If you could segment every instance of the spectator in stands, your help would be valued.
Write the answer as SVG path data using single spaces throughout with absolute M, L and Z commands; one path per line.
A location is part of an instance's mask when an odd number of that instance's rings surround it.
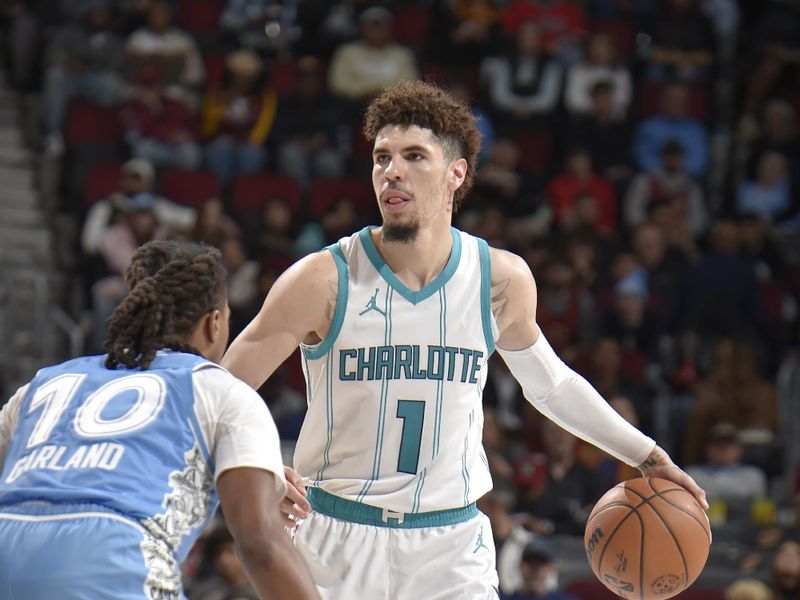
M 412 51 L 408 48 L 393 42 L 392 33 L 393 18 L 390 12 L 382 7 L 374 6 L 362 12 L 359 18 L 361 36 L 358 40 L 341 45 L 336 51 L 331 59 L 329 76 L 329 87 L 332 93 L 345 99 L 358 103 L 363 102 L 387 86 L 400 81 L 417 79 L 418 73 L 415 58 Z
M 193 208 L 178 205 L 152 193 L 155 177 L 155 171 L 151 163 L 143 159 L 132 159 L 123 164 L 118 190 L 107 198 L 94 202 L 88 212 L 84 221 L 81 236 L 81 248 L 85 256 L 92 256 L 98 253 L 101 240 L 106 230 L 114 224 L 116 215 L 126 206 L 129 199 L 135 195 L 148 192 L 153 199 L 153 211 L 157 221 L 164 226 L 177 233 L 189 231 L 195 223 L 196 213 Z
M 273 0 L 229 0 L 220 16 L 220 27 L 223 32 L 235 36 L 240 47 L 246 48 L 263 53 L 277 54 L 287 52 L 293 43 L 300 35 L 296 21 L 299 2 L 284 2 Z
M 551 344 L 568 364 L 580 353 L 583 344 L 593 337 L 596 329 L 595 304 L 591 295 L 579 285 L 574 270 L 568 262 L 555 258 L 544 270 L 541 276 L 537 309 L 537 322 L 546 335 Z
M 350 232 L 357 230 L 363 225 L 363 217 L 359 215 L 357 206 L 353 199 L 346 196 L 342 196 L 336 199 L 331 206 L 319 220 L 306 223 L 300 231 L 293 246 L 293 253 L 297 258 L 320 250 L 326 246 L 339 240 Z
M 697 333 L 702 340 L 712 341 L 721 336 L 740 336 L 769 341 L 773 339 L 766 317 L 756 274 L 752 262 L 741 256 L 738 226 L 733 220 L 719 220 L 711 230 L 711 246 L 707 255 L 693 265 L 689 273 L 685 298 L 684 322 L 683 329 Z
M 741 214 L 752 213 L 771 220 L 778 221 L 794 212 L 800 203 L 794 202 L 790 181 L 786 157 L 778 152 L 768 151 L 761 155 L 757 167 L 756 180 L 745 180 L 739 186 L 737 202 L 737 211 Z
M 785 156 L 790 168 L 790 179 L 793 185 L 800 184 L 800 130 L 796 113 L 793 107 L 787 100 L 780 98 L 775 98 L 766 102 L 762 113 L 759 131 L 750 144 L 745 144 L 747 155 L 746 159 L 747 165 L 746 177 L 752 177 L 756 174 L 757 166 L 762 156 L 767 152 L 772 151 L 777 152 Z
M 551 421 L 545 419 L 541 423 L 543 441 L 549 478 L 543 493 L 534 500 L 522 501 L 522 508 L 531 512 L 535 517 L 549 521 L 553 524 L 553 534 L 582 534 L 586 519 L 592 506 L 604 492 L 601 481 L 597 473 L 578 462 L 576 451 L 578 442 L 577 438 Z
M 258 600 L 259 597 L 250 584 L 235 548 L 234 540 L 224 522 L 206 536 L 203 551 L 203 562 L 207 563 L 211 570 L 210 576 L 191 588 L 190 597 L 194 600 Z
M 90 3 L 83 11 L 79 22 L 67 24 L 58 30 L 48 47 L 43 85 L 43 105 L 44 149 L 47 156 L 60 157 L 64 152 L 63 128 L 69 103 L 77 97 L 105 106 L 117 105 L 123 98 L 126 92 L 126 82 L 122 72 L 124 60 L 124 45 L 122 39 L 112 31 L 110 10 L 103 3 Z
M 499 205 L 506 214 L 512 217 L 522 217 L 531 215 L 538 208 L 539 202 L 536 181 L 523 171 L 520 165 L 521 149 L 515 141 L 506 137 L 497 137 L 486 162 L 481 165 L 476 175 L 475 202 L 470 204 L 470 208 L 481 207 L 487 203 Z
M 500 28 L 500 11 L 495 0 L 455 0 L 451 2 L 438 3 L 432 43 L 437 60 L 464 65 L 475 65 L 484 57 L 493 54 L 499 50 L 502 42 L 502 32 Z
M 685 221 L 694 236 L 698 236 L 706 230 L 708 217 L 703 194 L 700 187 L 693 179 L 686 166 L 686 151 L 684 143 L 676 139 L 670 139 L 665 142 L 661 148 L 659 164 L 634 178 L 631 183 L 624 201 L 624 214 L 626 224 L 630 227 L 635 227 L 644 222 L 657 204 L 670 205 Z
M 159 72 L 154 65 L 143 65 L 136 76 L 136 85 L 132 87 L 131 97 L 123 109 L 122 114 L 126 127 L 126 140 L 130 146 L 132 155 L 137 158 L 145 159 L 157 167 L 172 167 L 189 170 L 196 169 L 201 163 L 201 151 L 197 141 L 199 134 L 199 124 L 196 112 L 184 100 L 171 97 L 166 93 L 161 81 Z
M 602 396 L 609 399 L 621 397 L 632 404 L 637 425 L 642 422 L 645 431 L 651 431 L 652 421 L 651 391 L 644 382 L 646 357 L 636 350 L 623 350 L 620 340 L 610 337 L 600 337 L 594 341 L 586 354 L 588 365 L 582 366 L 582 359 L 575 362 L 580 367 L 580 371 Z
M 578 600 L 571 594 L 558 590 L 558 574 L 555 551 L 547 540 L 541 537 L 536 537 L 524 547 L 519 568 L 522 581 L 521 589 L 510 595 L 501 595 L 502 600 Z
M 347 123 L 342 121 L 342 104 L 324 90 L 323 70 L 318 60 L 312 57 L 305 57 L 297 61 L 297 91 L 281 102 L 275 135 L 278 140 L 278 166 L 282 172 L 296 179 L 306 189 L 310 188 L 313 178 L 328 178 L 341 177 L 344 173 L 346 159 L 341 139 L 348 140 L 351 133 Z
M 709 20 L 698 5 L 696 0 L 665 0 L 657 18 L 650 53 L 647 74 L 650 81 L 670 81 L 679 80 L 687 83 L 705 79 L 714 60 L 714 32 Z
M 674 249 L 669 247 L 666 232 L 653 223 L 645 222 L 637 227 L 633 232 L 631 245 L 636 258 L 646 274 L 649 307 L 660 323 L 660 329 L 675 332 L 680 323 L 681 291 L 685 284 L 688 264 L 685 257 Z
M 189 101 L 194 100 L 199 89 L 205 78 L 205 67 L 199 50 L 190 34 L 172 26 L 172 10 L 169 2 L 158 0 L 150 2 L 147 25 L 133 33 L 127 40 L 126 50 L 130 73 L 136 73 L 142 64 L 151 64 L 157 68 L 168 93 L 174 96 L 180 96 Z
M 504 594 L 510 594 L 521 588 L 523 582 L 519 567 L 524 547 L 535 538 L 535 534 L 525 528 L 520 519 L 511 514 L 515 500 L 515 494 L 513 489 L 509 487 L 495 484 L 493 489 L 479 499 L 478 504 L 479 508 L 490 520 L 497 560 L 497 567 L 500 592 Z
M 675 140 L 682 146 L 685 158 L 685 169 L 692 177 L 704 178 L 708 165 L 708 138 L 706 130 L 698 120 L 687 115 L 688 90 L 685 86 L 678 84 L 670 84 L 663 89 L 662 112 L 643 120 L 636 131 L 634 145 L 634 157 L 640 169 L 650 172 L 661 166 L 662 159 L 661 153 L 667 141 Z
M 558 61 L 549 57 L 542 47 L 540 26 L 534 21 L 525 21 L 515 28 L 514 48 L 504 56 L 485 58 L 481 65 L 482 77 L 485 79 L 492 108 L 496 113 L 496 121 L 505 131 L 511 131 L 516 128 L 535 126 L 544 127 L 546 117 L 554 111 L 559 99 L 563 74 L 563 70 Z
M 222 255 L 222 261 L 227 273 L 228 291 L 228 302 L 231 312 L 231 319 L 237 330 L 241 330 L 251 316 L 249 312 L 258 292 L 257 282 L 260 271 L 260 267 L 258 262 L 249 258 L 242 240 L 238 237 L 228 237 L 223 239 L 219 245 Z
M 767 585 L 761 581 L 755 579 L 745 578 L 736 581 L 732 583 L 725 588 L 725 600 L 773 600 L 773 594 Z
M 209 141 L 205 149 L 205 160 L 208 167 L 215 172 L 224 186 L 230 184 L 237 173 L 253 173 L 263 169 L 267 159 L 266 143 L 274 127 L 279 104 L 278 94 L 268 83 L 264 64 L 261 58 L 251 50 L 238 50 L 229 55 L 225 62 L 225 71 L 221 85 L 208 90 L 204 98 L 202 116 L 203 134 Z
M 573 148 L 569 153 L 566 160 L 565 171 L 553 179 L 548 186 L 547 191 L 549 199 L 553 206 L 556 224 L 562 224 L 566 221 L 574 220 L 575 207 L 579 196 L 591 196 L 596 204 L 597 214 L 596 226 L 597 232 L 605 232 L 612 231 L 615 227 L 617 215 L 617 206 L 614 188 L 611 184 L 593 171 L 591 157 L 585 148 Z
M 773 595 L 772 600 L 797 600 L 800 596 L 800 543 L 795 539 L 787 539 L 780 544 L 774 557 L 771 568 L 771 579 Z
M 231 217 L 226 214 L 224 206 L 221 200 L 215 197 L 209 197 L 201 202 L 197 210 L 197 217 L 193 228 L 189 233 L 189 239 L 196 242 L 202 242 L 219 248 L 224 240 L 231 237 L 237 237 L 240 233 L 239 227 Z
M 501 19 L 507 36 L 516 36 L 518 29 L 524 22 L 529 21 L 541 24 L 541 40 L 544 51 L 566 63 L 575 62 L 580 54 L 580 44 L 587 31 L 585 17 L 579 2 L 572 0 L 513 0 L 506 8 Z
M 483 108 L 475 104 L 471 96 L 471 90 L 468 84 L 463 80 L 457 77 L 453 77 L 446 86 L 451 95 L 460 100 L 470 107 L 470 111 L 476 119 L 476 125 L 481 135 L 481 146 L 478 157 L 478 162 L 479 166 L 486 163 L 491 155 L 496 136 L 496 131 L 489 115 Z
M 626 185 L 633 174 L 631 155 L 632 132 L 628 121 L 615 111 L 615 87 L 613 82 L 608 80 L 600 80 L 593 84 L 589 91 L 591 102 L 590 112 L 573 121 L 569 137 L 572 145 L 586 148 L 598 173 L 617 186 L 618 190 Z
M 625 351 L 638 353 L 646 357 L 648 361 L 658 360 L 658 345 L 659 337 L 662 333 L 659 323 L 648 304 L 647 273 L 640 266 L 617 282 L 614 288 L 613 310 L 604 318 L 601 328 L 602 335 L 616 339 Z
M 630 72 L 626 67 L 618 62 L 613 38 L 605 33 L 595 33 L 588 39 L 584 59 L 570 67 L 567 73 L 565 93 L 565 105 L 570 112 L 576 115 L 586 115 L 592 112 L 593 105 L 592 90 L 599 81 L 608 82 L 613 92 L 612 101 L 612 115 L 618 118 L 626 116 L 632 98 L 632 81 Z
M 759 374 L 756 368 L 753 350 L 747 341 L 726 338 L 717 343 L 710 372 L 696 387 L 695 400 L 689 420 L 685 447 L 684 464 L 697 464 L 702 460 L 704 443 L 714 425 L 724 421 L 734 424 L 742 436 L 749 430 L 760 430 L 762 438 L 767 439 L 778 431 L 778 401 L 775 386 Z
M 102 350 L 107 330 L 106 321 L 122 298 L 128 293 L 124 275 L 137 248 L 148 241 L 166 238 L 166 230 L 160 227 L 155 214 L 155 197 L 145 192 L 125 200 L 121 209 L 122 217 L 104 232 L 100 240 L 98 250 L 105 263 L 108 275 L 94 283 L 91 289 L 94 321 L 93 326 L 93 350 L 98 351 Z
M 756 117 L 763 101 L 769 96 L 787 71 L 793 71 L 796 75 L 800 62 L 800 38 L 797 34 L 800 29 L 800 2 L 790 0 L 785 2 L 770 2 L 756 26 L 752 39 L 750 53 L 756 62 L 754 72 L 750 73 L 746 80 L 746 90 L 742 115 L 739 125 L 739 133 L 748 138 L 757 128 Z
M 711 427 L 705 442 L 705 462 L 700 464 L 688 467 L 687 471 L 706 492 L 709 498 L 727 500 L 753 500 L 767 497 L 767 480 L 763 471 L 755 466 L 742 464 L 743 448 L 735 425 L 728 422 L 719 422 Z
M 297 232 L 291 207 L 286 199 L 278 196 L 273 196 L 267 200 L 257 217 L 252 219 L 243 219 L 244 224 L 252 222 L 254 226 L 248 232 L 248 244 L 250 255 L 260 259 L 267 257 L 282 257 L 287 258 L 292 256 L 292 251 L 297 239 Z

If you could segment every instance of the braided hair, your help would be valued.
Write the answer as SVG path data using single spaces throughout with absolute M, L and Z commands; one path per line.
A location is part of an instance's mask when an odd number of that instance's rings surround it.
M 226 304 L 227 292 L 226 277 L 219 250 L 208 245 L 182 241 L 152 241 L 141 246 L 134 254 L 125 276 L 130 291 L 117 307 L 109 319 L 109 330 L 105 345 L 108 352 L 105 364 L 108 368 L 126 367 L 146 369 L 154 358 L 157 350 L 165 348 L 197 354 L 201 354 L 186 342 L 202 317 L 216 309 L 222 310 Z

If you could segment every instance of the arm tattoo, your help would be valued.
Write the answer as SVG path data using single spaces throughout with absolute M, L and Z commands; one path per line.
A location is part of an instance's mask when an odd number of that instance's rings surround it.
M 491 283 L 491 310 L 497 320 L 499 321 L 506 306 L 508 299 L 506 291 L 511 279 L 506 279 L 501 281 Z
M 333 319 L 337 302 L 338 292 L 338 280 L 334 281 L 328 281 L 330 294 L 327 300 L 326 305 L 326 319 L 328 323 L 332 323 Z
M 650 468 L 655 466 L 659 463 L 657 459 L 653 457 L 648 457 L 644 462 L 640 464 L 638 468 L 643 469 Z

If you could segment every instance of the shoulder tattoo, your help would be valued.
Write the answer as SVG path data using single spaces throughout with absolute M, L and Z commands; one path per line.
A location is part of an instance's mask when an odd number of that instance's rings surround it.
M 505 279 L 497 282 L 492 281 L 490 294 L 491 296 L 491 310 L 496 319 L 499 321 L 507 304 L 508 298 L 506 291 L 511 279 Z
M 333 320 L 338 296 L 338 279 L 328 281 L 328 297 L 326 303 L 326 319 L 330 324 Z

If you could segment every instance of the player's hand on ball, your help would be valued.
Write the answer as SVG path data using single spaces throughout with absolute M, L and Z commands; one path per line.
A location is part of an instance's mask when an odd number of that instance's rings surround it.
M 663 478 L 678 484 L 683 487 L 693 495 L 704 510 L 708 510 L 709 506 L 707 501 L 705 492 L 697 484 L 691 476 L 686 473 L 675 464 L 664 450 L 657 445 L 646 460 L 638 467 L 645 477 L 658 478 Z
M 306 498 L 307 494 L 305 485 L 299 473 L 290 467 L 284 465 L 284 474 L 287 481 L 287 491 L 286 495 L 280 503 L 280 509 L 286 526 L 290 528 L 295 528 L 298 524 L 298 519 L 305 519 L 311 513 L 311 506 Z

